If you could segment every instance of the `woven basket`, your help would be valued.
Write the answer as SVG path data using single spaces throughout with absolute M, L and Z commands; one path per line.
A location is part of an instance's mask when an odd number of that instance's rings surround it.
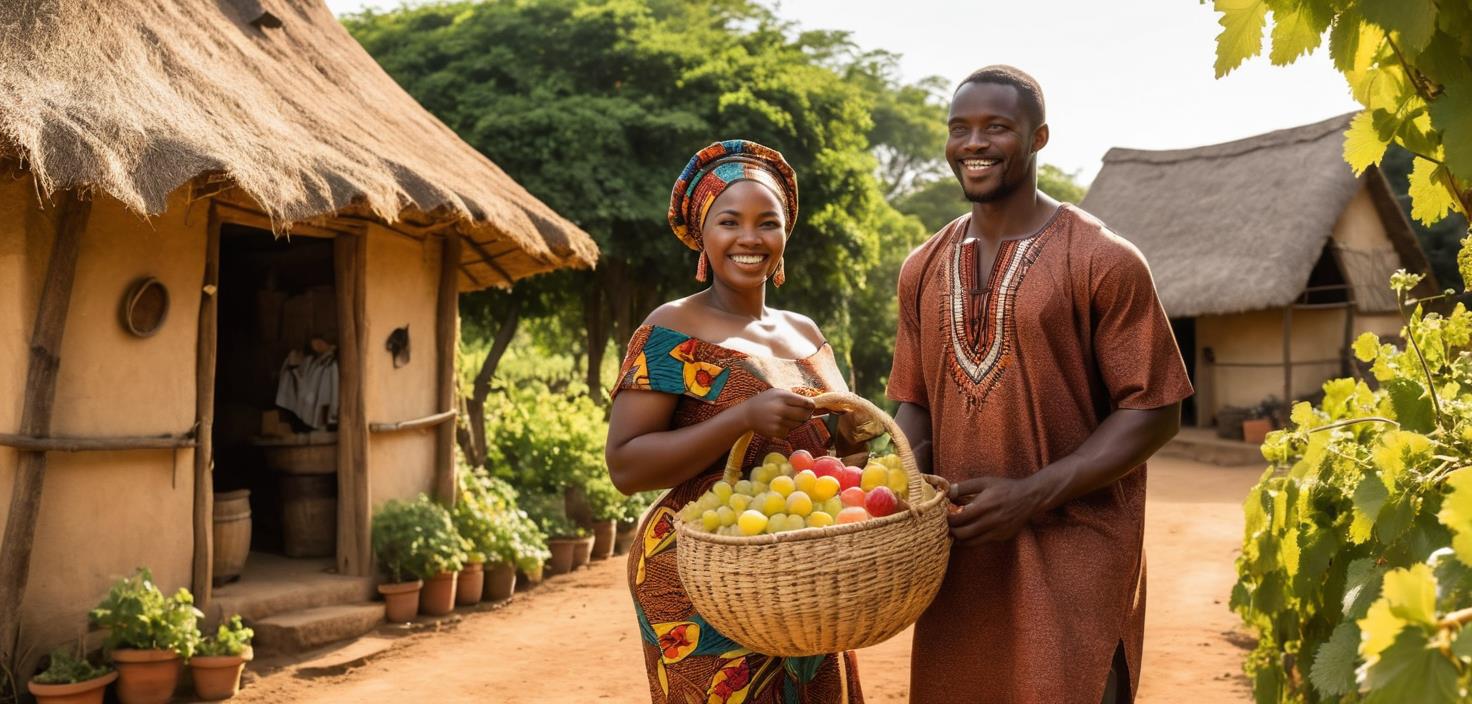
M 696 530 L 682 521 L 678 523 L 678 571 L 694 608 L 720 633 L 755 652 L 786 657 L 804 657 L 866 647 L 887 640 L 913 623 L 933 600 L 944 578 L 950 549 L 944 479 L 919 474 L 909 443 L 892 419 L 879 408 L 854 394 L 834 392 L 813 399 L 820 409 L 866 412 L 886 427 L 909 478 L 910 509 L 855 523 L 752 536 L 723 536 Z M 733 484 L 742 478 L 741 463 L 752 435 L 746 434 L 731 451 L 723 479 Z M 937 488 L 932 497 L 922 501 L 922 480 Z

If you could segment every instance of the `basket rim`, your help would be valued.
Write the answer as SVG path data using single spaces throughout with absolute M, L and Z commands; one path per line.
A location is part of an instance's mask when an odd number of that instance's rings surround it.
M 911 517 L 916 517 L 929 512 L 937 505 L 948 498 L 949 482 L 943 478 L 933 474 L 920 475 L 937 490 L 931 498 L 918 504 L 911 504 L 909 509 L 886 516 L 845 524 L 838 524 L 817 528 L 804 528 L 786 532 L 748 536 L 727 536 L 694 530 L 693 525 L 677 519 L 677 535 L 679 540 L 697 540 L 715 544 L 735 546 L 760 546 L 800 542 L 856 533 L 897 523 Z

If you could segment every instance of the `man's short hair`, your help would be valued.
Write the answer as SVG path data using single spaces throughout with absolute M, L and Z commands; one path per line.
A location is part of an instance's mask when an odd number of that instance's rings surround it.
M 956 91 L 968 84 L 994 84 L 1011 86 L 1017 90 L 1035 122 L 1034 128 L 1043 125 L 1046 120 L 1045 103 L 1041 87 L 1035 79 L 1024 71 L 1009 65 L 998 64 L 981 68 L 973 72 L 959 83 Z

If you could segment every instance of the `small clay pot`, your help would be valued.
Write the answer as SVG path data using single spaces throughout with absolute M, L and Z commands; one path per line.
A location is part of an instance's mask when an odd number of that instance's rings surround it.
M 196 695 L 202 700 L 211 701 L 229 699 L 239 692 L 241 675 L 250 656 L 248 650 L 240 655 L 206 656 L 194 656 L 189 662 Z
M 608 559 L 613 553 L 617 523 L 613 520 L 593 522 L 593 536 L 594 540 L 591 550 L 591 559 L 596 560 Z
M 556 575 L 571 572 L 575 565 L 575 554 L 577 550 L 579 539 L 575 538 L 553 538 L 548 541 L 548 547 L 551 553 L 551 558 L 548 562 L 546 568 L 547 574 Z
M 66 684 L 44 684 L 33 681 L 28 682 L 28 688 L 39 704 L 102 704 L 107 685 L 118 679 L 118 672 L 112 671 L 102 676 L 81 682 Z
M 507 562 L 496 565 L 485 573 L 485 589 L 483 598 L 488 601 L 500 601 L 511 597 L 515 590 L 517 578 L 517 571 L 513 563 Z
M 585 566 L 590 562 L 593 549 L 594 539 L 593 535 L 588 537 L 576 539 L 572 569 L 576 569 Z
M 1243 439 L 1245 443 L 1256 445 L 1261 445 L 1265 440 L 1266 436 L 1272 429 L 1272 421 L 1267 418 L 1255 418 L 1242 421 Z
M 545 576 L 544 565 L 539 565 L 528 570 L 518 569 L 518 576 L 516 588 L 521 591 L 531 590 L 543 582 Z
M 420 612 L 427 615 L 440 616 L 452 613 L 455 603 L 455 596 L 458 572 L 442 572 L 426 580 L 420 595 Z
M 384 597 L 385 605 L 385 619 L 390 623 L 405 623 L 413 620 L 417 612 L 419 601 L 420 591 L 424 584 L 422 580 L 416 580 L 411 582 L 380 584 L 377 588 L 378 592 Z
M 456 605 L 472 605 L 478 603 L 482 598 L 484 587 L 484 575 L 483 563 L 467 563 L 459 574 L 456 587 L 456 594 L 455 601 Z
M 615 554 L 622 555 L 627 553 L 634 542 L 637 531 L 637 523 L 630 522 L 618 524 L 615 536 L 614 545 L 614 550 Z
M 179 655 L 171 650 L 153 649 L 119 649 L 113 651 L 111 657 L 118 671 L 117 696 L 120 704 L 166 704 L 172 697 L 177 686 L 181 671 L 181 661 Z

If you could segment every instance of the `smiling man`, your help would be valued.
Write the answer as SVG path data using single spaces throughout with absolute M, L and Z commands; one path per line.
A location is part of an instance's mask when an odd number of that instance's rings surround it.
M 992 66 L 974 72 L 956 89 L 948 117 L 947 158 L 972 208 L 909 255 L 899 279 L 899 324 L 888 396 L 901 404 L 896 419 L 917 449 L 921 464 L 953 483 L 951 499 L 963 508 L 950 517 L 955 546 L 940 594 L 915 627 L 910 698 L 918 703 L 1066 703 L 1129 702 L 1138 683 L 1144 624 L 1145 572 L 1142 548 L 1147 458 L 1177 433 L 1180 402 L 1193 392 L 1146 263 L 1135 248 L 1078 207 L 1059 203 L 1036 189 L 1037 154 L 1049 140 L 1041 89 L 1029 75 L 1009 66 Z

